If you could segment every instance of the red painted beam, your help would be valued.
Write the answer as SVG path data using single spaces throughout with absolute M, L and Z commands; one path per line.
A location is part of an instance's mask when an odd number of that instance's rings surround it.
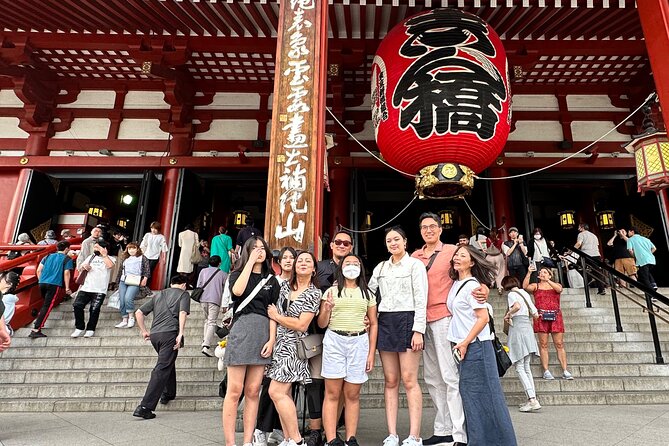
M 78 157 L 30 156 L 27 164 L 21 164 L 22 157 L 0 157 L 0 169 L 13 169 L 24 168 L 43 169 L 63 171 L 80 171 L 88 169 L 95 169 L 99 171 L 118 172 L 119 169 L 134 171 L 156 168 L 194 168 L 205 170 L 230 169 L 248 171 L 258 171 L 267 169 L 269 157 L 249 157 L 242 163 L 239 157 Z M 170 160 L 176 160 L 176 164 L 172 164 Z M 71 162 L 75 159 L 76 163 Z
M 666 127 L 669 130 L 669 68 L 667 65 L 667 55 L 669 51 L 669 3 L 665 0 L 646 0 L 639 4 L 639 13 L 643 30 L 646 40 L 650 62 L 652 68 L 654 81 L 661 105 L 664 111 L 663 116 Z
M 255 24 L 250 20 L 248 18 L 239 2 L 228 3 L 233 13 L 234 12 L 236 17 L 251 35 L 252 37 L 256 38 L 259 36 L 257 28 Z M 246 8 L 250 8 L 254 6 L 249 4 L 250 5 L 245 5 Z
M 252 3 L 247 5 L 247 9 L 253 18 L 253 19 L 263 33 L 265 37 L 271 37 L 272 32 L 270 28 L 257 7 L 258 4 Z

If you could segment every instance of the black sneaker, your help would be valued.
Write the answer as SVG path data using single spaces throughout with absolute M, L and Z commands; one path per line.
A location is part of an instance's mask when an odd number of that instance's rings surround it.
M 324 444 L 322 436 L 322 430 L 310 430 L 305 439 L 305 444 L 308 446 L 323 446 Z
M 175 399 L 175 397 L 169 397 L 165 395 L 162 395 L 160 399 L 160 403 L 164 405 L 168 404 L 171 401 Z
M 140 405 L 141 406 L 137 406 L 137 407 L 133 413 L 133 416 L 145 419 L 152 419 L 156 417 L 155 413 L 149 409 Z
M 453 443 L 453 438 L 451 435 L 443 436 L 433 435 L 433 436 L 423 441 L 423 446 L 444 446 L 447 444 Z
M 32 339 L 43 338 L 47 337 L 48 336 L 40 331 L 31 331 L 28 337 Z
M 325 446 L 346 446 L 344 442 L 337 435 L 332 441 L 328 442 L 325 443 Z M 356 443 L 348 443 L 346 444 L 351 444 L 357 446 L 358 446 L 358 444 L 356 440 L 352 437 L 355 442 Z
M 346 441 L 345 446 L 359 446 L 357 439 L 353 436 Z M 343 446 L 343 444 L 341 445 Z

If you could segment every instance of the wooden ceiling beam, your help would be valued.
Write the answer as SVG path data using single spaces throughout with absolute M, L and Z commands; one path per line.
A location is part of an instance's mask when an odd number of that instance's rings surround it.
M 193 18 L 189 14 L 185 9 L 184 2 L 161 1 L 160 5 L 170 11 L 176 19 L 185 25 L 190 31 L 187 35 L 191 34 L 192 32 L 198 35 L 204 35 L 205 28 Z
M 591 12 L 585 17 L 581 19 L 578 23 L 574 23 L 573 27 L 569 29 L 566 28 L 557 34 L 559 40 L 564 39 L 570 35 L 581 36 L 585 31 L 587 29 L 601 21 L 602 16 L 609 12 L 608 9 L 603 7 L 604 0 L 594 0 L 597 2 L 595 6 L 596 10 Z
M 575 9 L 572 13 L 556 26 L 553 26 L 550 30 L 546 30 L 544 34 L 546 39 L 551 39 L 556 36 L 563 32 L 568 36 L 572 38 L 577 38 L 580 36 L 574 33 L 573 31 L 576 25 L 584 20 L 584 16 L 587 16 L 587 12 L 581 9 Z
M 257 38 L 259 35 L 258 30 L 256 26 L 247 16 L 239 2 L 233 2 L 228 4 L 232 10 L 241 23 L 251 35 L 252 37 Z M 252 7 L 251 3 L 244 6 L 248 8 Z
M 335 39 L 339 38 L 339 28 L 337 18 L 336 10 L 334 5 L 329 5 L 328 10 L 328 15 L 330 22 L 330 27 L 332 31 L 333 35 Z
M 35 21 L 43 25 L 44 29 L 54 32 L 58 29 L 65 31 L 72 29 L 83 34 L 84 27 L 79 24 L 73 25 L 69 20 L 69 19 L 58 12 L 52 14 L 45 11 L 45 8 L 39 6 L 35 3 L 24 0 L 15 0 L 15 3 L 18 8 L 24 14 L 27 12 L 33 15 L 36 20 Z M 65 25 L 66 27 L 62 27 L 61 25 Z M 45 17 L 44 14 L 48 14 Z
M 106 18 L 111 24 L 113 29 L 119 30 L 118 32 L 122 33 L 125 31 L 132 33 L 139 30 L 138 23 L 127 19 L 129 18 L 117 10 L 118 5 L 111 6 L 107 0 L 102 1 L 98 0 L 89 0 L 89 4 Z M 149 26 L 145 26 L 141 31 L 148 34 L 151 31 Z
M 270 21 L 270 23 L 273 27 L 278 33 L 278 17 L 271 4 L 268 3 L 264 3 L 260 6 L 262 6 L 263 10 Z
M 171 13 L 162 6 L 160 1 L 156 0 L 145 0 L 144 7 L 149 7 L 153 13 L 158 15 L 170 23 L 172 27 L 179 31 L 186 36 L 190 36 L 190 29 L 184 24 L 180 21 L 175 18 Z
M 0 17 L 2 17 L 3 25 L 6 27 L 10 27 L 24 29 L 28 30 L 24 25 L 25 16 L 18 12 L 16 9 L 5 6 L 0 6 Z
M 346 35 L 347 38 L 353 38 L 352 22 L 351 11 L 351 7 L 344 7 L 343 9 L 344 15 L 344 19 Z
M 202 12 L 203 6 L 197 6 L 189 1 L 184 2 L 179 2 L 179 6 L 192 18 L 194 22 L 200 25 L 212 36 L 217 36 L 219 30 Z M 199 2 L 198 5 L 202 5 Z
M 166 31 L 170 34 L 176 34 L 176 28 L 173 27 L 159 16 L 145 9 L 142 1 L 124 0 L 126 1 L 116 2 L 117 8 L 118 8 L 133 16 L 137 16 L 143 22 L 147 23 L 149 26 L 149 31 L 152 31 L 157 34 L 164 34 L 158 31 Z
M 272 33 L 271 29 L 267 24 L 265 20 L 260 12 L 257 7 L 257 3 L 252 3 L 247 5 L 247 9 L 260 29 L 263 33 L 265 37 L 271 37 Z
M 233 16 L 225 7 L 225 5 L 219 2 L 215 2 L 217 3 L 213 3 L 213 6 L 217 12 L 238 36 L 243 37 L 245 35 L 243 27 L 235 20 Z
M 127 0 L 113 2 L 111 8 L 107 3 L 103 6 L 107 8 L 107 15 L 111 17 L 111 13 L 118 19 L 123 20 L 124 28 L 128 26 L 134 26 L 136 27 L 145 34 L 150 34 L 152 31 L 157 33 L 160 29 L 160 27 L 156 27 L 152 21 L 141 15 L 135 9 L 131 8 L 131 3 Z M 130 31 L 132 30 L 128 29 L 126 30 Z M 131 20 L 126 20 L 128 18 Z
M 366 36 L 367 18 L 366 20 L 367 12 L 367 5 L 360 5 L 358 8 L 359 21 L 360 31 L 360 38 L 365 40 Z
M 379 39 L 381 25 L 383 8 L 380 6 L 375 6 L 374 21 L 374 28 L 373 39 Z
M 543 26 L 551 20 L 554 16 L 560 12 L 561 8 L 545 7 L 544 12 L 534 21 L 522 31 L 519 34 L 519 38 L 522 40 L 526 39 L 529 36 L 538 37 L 538 35 L 534 35 L 536 30 L 541 30 Z
M 523 15 L 532 15 L 533 11 L 529 8 L 524 8 L 516 7 L 494 28 L 499 36 L 505 35 L 511 27 L 519 21 Z
M 533 37 L 536 38 L 540 35 L 544 36 L 545 40 L 550 40 L 546 36 L 550 34 L 553 30 L 557 29 L 561 29 L 563 23 L 573 14 L 579 14 L 579 9 L 571 8 L 563 3 L 563 5 L 555 15 L 551 19 L 550 23 L 546 24 L 536 36 L 533 32 Z
M 156 30 L 160 29 L 165 30 L 172 35 L 176 35 L 178 28 L 172 23 L 166 19 L 160 14 L 151 7 L 146 1 L 142 0 L 132 0 L 133 4 L 138 11 L 149 20 L 153 22 Z
M 204 15 L 220 30 L 223 35 L 227 36 L 231 36 L 231 29 L 216 12 L 210 2 L 206 1 L 207 2 L 201 2 L 201 10 Z
M 546 14 L 550 13 L 550 9 L 546 8 L 535 8 L 527 12 L 521 19 L 512 24 L 506 32 L 506 38 L 510 39 L 517 35 L 533 22 L 541 20 L 541 17 Z
M 75 0 L 63 0 L 64 4 L 74 13 L 80 14 L 84 20 L 88 22 L 93 23 L 96 28 L 106 33 L 110 32 L 111 28 L 108 23 L 104 22 L 95 12 L 91 12 L 87 5 L 87 4 L 82 3 Z

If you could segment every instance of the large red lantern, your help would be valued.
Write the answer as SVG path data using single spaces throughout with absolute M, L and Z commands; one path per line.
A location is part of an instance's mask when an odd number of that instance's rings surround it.
M 397 169 L 416 175 L 416 187 L 420 197 L 441 198 L 460 196 L 470 191 L 473 186 L 473 176 L 488 167 L 498 156 L 507 140 L 511 121 L 511 95 L 508 83 L 508 67 L 505 51 L 499 37 L 491 27 L 477 16 L 456 9 L 440 8 L 418 14 L 407 19 L 392 29 L 380 44 L 372 68 L 372 117 L 375 128 L 377 144 L 385 160 Z

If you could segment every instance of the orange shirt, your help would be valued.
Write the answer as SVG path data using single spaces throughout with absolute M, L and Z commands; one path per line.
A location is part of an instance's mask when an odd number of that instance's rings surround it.
M 452 286 L 453 281 L 449 276 L 450 262 L 456 250 L 456 245 L 446 245 L 439 242 L 435 251 L 438 253 L 430 269 L 427 274 L 428 280 L 427 322 L 433 322 L 442 319 L 451 315 L 446 303 L 449 292 Z M 429 262 L 430 257 L 424 254 L 425 245 L 420 249 L 415 251 L 411 256 L 422 261 L 426 267 Z

